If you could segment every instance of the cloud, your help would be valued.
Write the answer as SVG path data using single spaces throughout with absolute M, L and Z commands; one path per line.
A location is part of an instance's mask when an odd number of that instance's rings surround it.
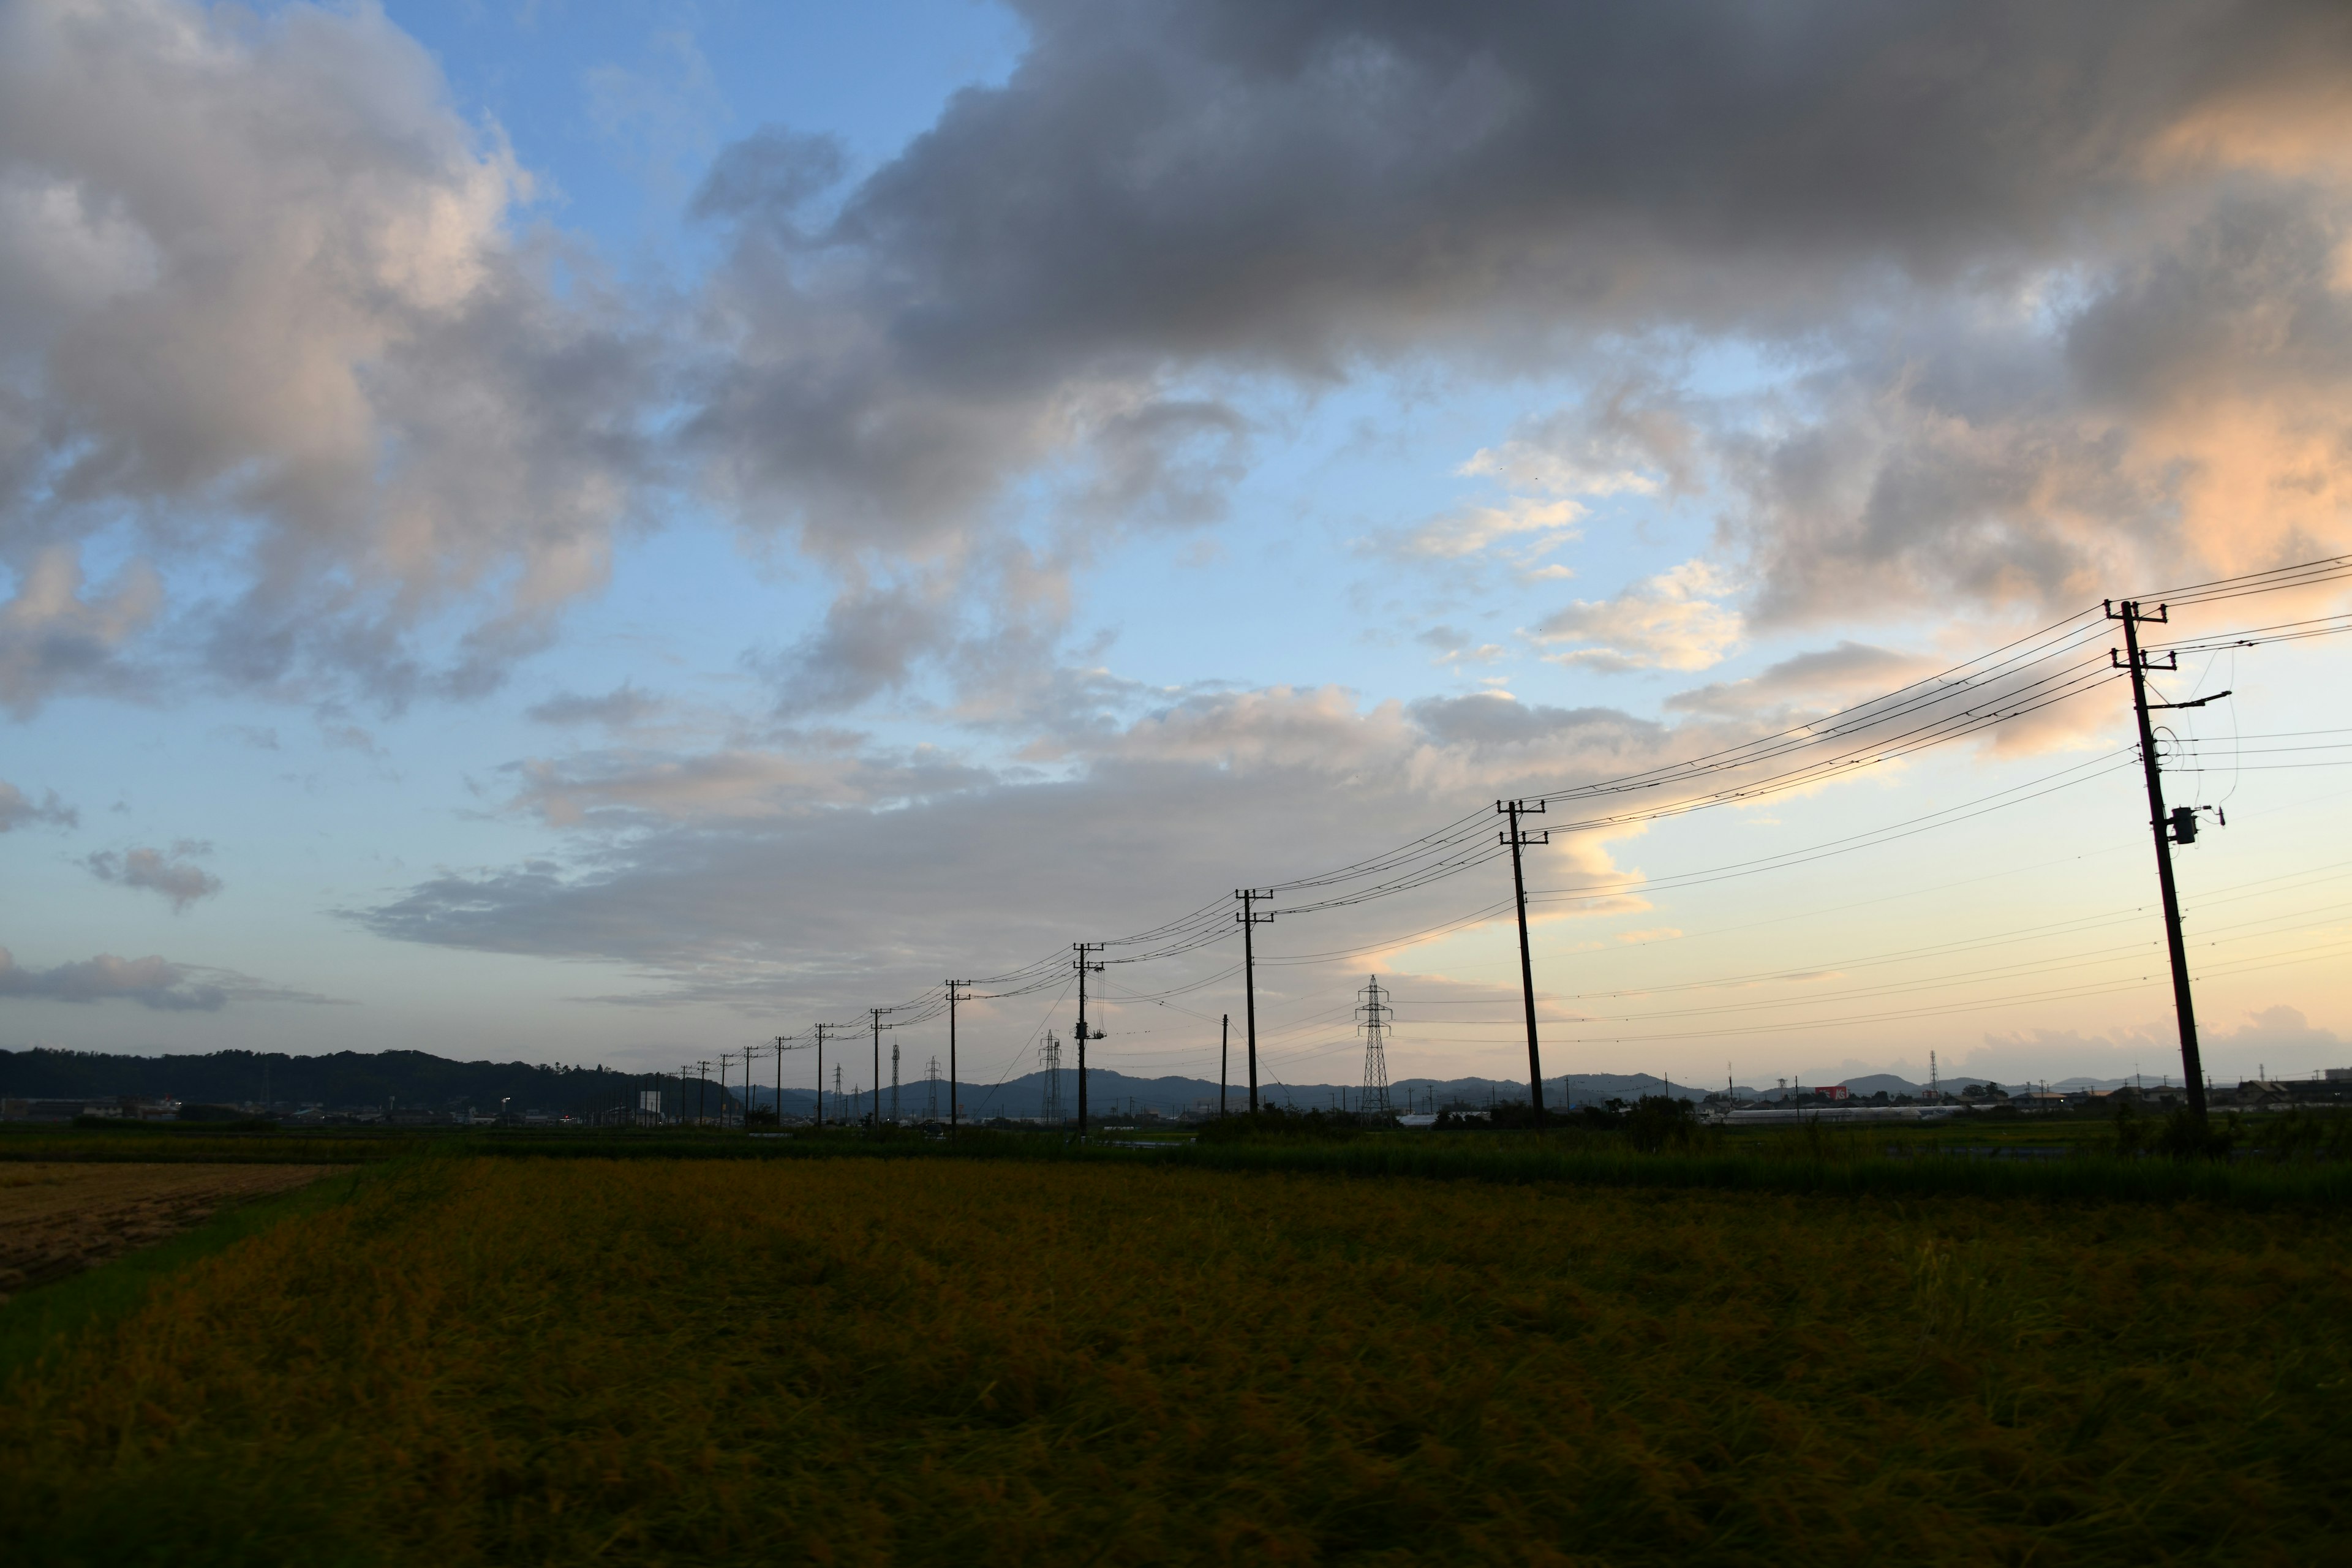
M 37 805 L 13 784 L 0 779 L 0 834 L 30 824 L 43 824 L 61 827 L 71 827 L 79 826 L 79 811 L 62 802 L 54 790 L 45 791 L 43 798 Z
M 855 706 L 989 644 L 999 672 L 1047 657 L 1070 614 L 1069 575 L 1123 529 L 1193 527 L 1223 515 L 1276 406 L 1390 368 L 1580 384 L 1571 407 L 1519 423 L 1464 464 L 1516 492 L 1433 521 L 1412 545 L 1439 558 L 1557 537 L 1596 495 L 1707 500 L 1759 627 L 1836 616 L 1855 604 L 2074 603 L 2132 584 L 2314 553 L 2344 539 L 2352 373 L 2344 267 L 2352 40 L 2334 7 L 2280 0 L 1642 7 L 1606 16 L 1480 2 L 1428 11 L 1211 0 L 1025 6 L 1029 50 L 1003 84 L 963 89 L 899 155 L 855 180 L 840 143 L 772 126 L 719 151 L 690 203 L 719 260 L 685 300 L 614 285 L 581 245 L 531 221 L 532 177 L 493 129 L 467 122 L 429 57 L 375 8 L 203 9 L 187 0 L 23 0 L 0 36 L 0 549 L 16 589 L 0 617 L 0 700 L 20 716 L 72 691 L 151 697 L 192 654 L 211 679 L 308 698 L 320 682 L 388 704 L 488 691 L 608 574 L 614 534 L 690 483 L 755 534 L 785 533 L 837 577 L 852 610 L 917 607 L 904 656 L 887 657 L 831 621 L 778 667 L 787 711 Z M 703 137 L 708 71 L 687 40 L 663 37 L 649 58 L 590 81 L 591 117 L 667 168 Z M 1727 624 L 1688 601 L 1656 626 L 1619 605 L 1579 662 L 1700 668 Z M 130 542 L 135 558 L 102 590 L 82 580 Z
M 0 947 L 0 996 L 86 1004 L 113 999 L 130 1000 L 154 1010 L 171 1012 L 217 1012 L 234 1001 L 277 1001 L 338 1005 L 335 998 L 274 985 L 232 971 L 177 963 L 155 955 L 128 960 L 107 953 L 40 970 L 21 966 L 7 949 Z
M 2313 1026 L 2301 1009 L 2281 1005 L 2248 1012 L 2237 1028 L 2212 1031 L 2210 1047 L 2225 1051 L 2231 1064 L 2240 1070 L 2267 1067 L 2282 1071 L 2307 1071 L 2312 1065 L 2342 1065 L 2338 1060 L 2345 1053 L 2346 1042 L 2331 1030 Z
M 184 858 L 169 858 L 163 850 L 136 847 L 121 855 L 110 850 L 93 853 L 83 863 L 99 879 L 129 888 L 154 891 L 171 901 L 174 913 L 183 913 L 194 901 L 218 894 L 224 886 L 217 878 Z M 210 845 L 184 840 L 174 846 L 171 855 L 182 857 L 209 852 Z
M 531 182 L 500 140 L 457 115 L 434 62 L 375 8 L 275 7 L 263 19 L 176 0 L 25 0 L 0 20 L 0 552 L 18 574 L 17 596 L 0 615 L 0 698 L 21 715 L 62 692 L 129 683 L 113 662 L 142 626 L 171 625 L 218 679 L 266 687 L 322 677 L 352 681 L 381 700 L 485 689 L 569 598 L 602 584 L 611 532 L 634 504 L 649 470 L 638 425 L 651 387 L 641 332 L 600 287 L 593 259 L 514 225 Z M 166 598 L 166 580 L 136 561 L 108 598 L 78 596 L 81 540 L 124 524 L 156 556 L 201 554 L 215 572 L 204 596 Z M 428 660 L 418 629 L 437 616 L 444 647 Z
M 1806 651 L 1776 662 L 1756 676 L 1734 682 L 1711 684 L 1675 694 L 1665 700 L 1668 709 L 1692 713 L 1748 714 L 1794 704 L 1834 707 L 1904 687 L 1942 668 L 1932 658 L 1848 640 L 1828 648 Z
M 44 970 L 27 969 L 17 964 L 9 951 L 0 947 L 0 995 L 85 1004 L 108 999 L 129 999 L 160 1011 L 217 1011 L 227 1003 L 226 990 L 215 984 L 191 983 L 189 969 L 155 955 L 128 960 L 107 954 Z
M 751 1010 L 865 1005 L 856 998 L 877 985 L 928 986 L 946 961 L 988 973 L 1066 948 L 1076 933 L 1123 931 L 1177 912 L 1201 891 L 1323 869 L 1426 832 L 1432 818 L 1496 789 L 1528 793 L 1679 754 L 1685 741 L 1663 727 L 1608 709 L 1558 710 L 1488 697 L 1370 705 L 1338 689 L 1171 693 L 1122 722 L 1066 728 L 1056 772 L 982 767 L 943 752 L 888 753 L 845 735 L 684 754 L 612 752 L 527 765 L 511 806 L 567 831 L 562 855 L 500 866 L 449 868 L 346 917 L 392 940 L 626 965 L 645 982 L 637 1001 L 719 1001 Z M 1395 958 L 1412 951 L 1395 934 L 1493 905 L 1504 887 L 1487 866 L 1402 900 L 1278 925 L 1262 952 L 1379 947 Z M 1534 852 L 1529 869 L 1546 887 L 1621 882 L 1599 836 L 1585 833 Z M 1320 983 L 1318 962 L 1261 974 L 1261 998 Z M 1211 978 L 1229 962 L 1220 948 L 1176 962 L 1179 973 Z
M 1401 553 L 1451 560 L 1477 554 L 1506 540 L 1534 534 L 1532 555 L 1579 537 L 1575 524 L 1589 514 L 1583 505 L 1567 499 L 1540 500 L 1517 496 L 1496 505 L 1467 504 L 1425 524 L 1402 538 L 1396 545 Z
M 92 597 L 86 594 L 80 560 L 71 548 L 50 544 L 17 565 L 16 593 L 0 606 L 0 703 L 20 719 L 31 716 L 51 697 L 67 694 L 136 695 L 141 682 L 118 657 L 125 645 L 156 616 L 162 587 L 152 569 L 137 562 L 124 568 L 110 589 Z
M 1612 673 L 1648 668 L 1696 670 L 1717 664 L 1744 631 L 1742 616 L 1707 595 L 1723 594 L 1729 584 L 1706 562 L 1694 560 L 1629 587 L 1606 602 L 1579 601 L 1545 617 L 1535 628 L 1534 638 L 1544 645 L 1569 642 L 1585 645 L 1546 656 L 1549 659 Z
M 1245 452 L 1238 387 L 1322 389 L 1384 367 L 1434 365 L 1464 377 L 1567 376 L 1587 389 L 1570 408 L 1523 422 L 1463 466 L 1517 492 L 1433 520 L 1405 542 L 1424 557 L 1458 557 L 1569 529 L 1596 495 L 1708 500 L 1762 625 L 1834 617 L 1860 603 L 2074 604 L 2126 584 L 2268 561 L 2344 535 L 2345 283 L 2328 238 L 2345 226 L 2352 37 L 2326 6 L 2283 3 L 1892 7 L 1854 0 L 1769 12 L 1717 4 L 1591 16 L 1478 4 L 1421 11 L 1168 2 L 1119 6 L 1028 5 L 1029 52 L 1002 86 L 966 89 L 901 155 L 843 189 L 837 149 L 773 130 L 723 153 L 699 203 L 730 249 L 703 310 L 708 361 L 688 437 L 712 489 L 756 528 L 787 529 L 863 596 L 880 562 L 941 560 L 997 528 L 1024 481 L 1079 473 L 1092 514 L 1138 523 L 1213 515 Z M 1612 637 L 1570 656 L 1594 668 L 1704 668 L 1735 630 L 1718 610 L 1582 606 Z M 1130 459 L 1138 413 L 1204 445 L 1202 469 Z M 934 637 L 914 657 L 944 661 L 957 638 Z
M 658 700 L 626 682 L 604 695 L 592 697 L 568 692 L 560 693 L 528 708 L 524 716 L 535 721 L 551 724 L 598 723 L 610 728 L 625 728 L 659 709 Z
M 1700 436 L 1675 389 L 1650 372 L 1624 373 L 1604 383 L 1579 405 L 1526 421 L 1501 445 L 1480 449 L 1460 468 L 1461 474 L 1494 477 L 1515 489 L 1556 495 L 1677 494 L 1697 491 Z

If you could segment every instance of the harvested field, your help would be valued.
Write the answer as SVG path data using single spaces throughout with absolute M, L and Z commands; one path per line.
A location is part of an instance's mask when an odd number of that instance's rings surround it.
M 300 1186 L 335 1167 L 312 1165 L 245 1164 L 25 1163 L 0 1165 L 0 1302 L 11 1293 L 85 1269 L 197 1225 L 224 1205 Z
M 19 1501 L 0 1521 L 0 1555 L 47 1563 L 2307 1563 L 2335 1556 L 2351 1522 L 2338 1481 L 2352 1455 L 2352 1218 L 2343 1212 L 1514 1186 L 1055 1163 L 441 1160 L 387 1170 L 344 1202 L 288 1219 L 158 1285 L 132 1313 L 15 1378 L 0 1403 L 0 1463 Z

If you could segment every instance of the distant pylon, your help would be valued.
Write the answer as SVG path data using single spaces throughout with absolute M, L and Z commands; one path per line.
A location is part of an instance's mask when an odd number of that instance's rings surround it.
M 1360 1109 L 1363 1113 L 1382 1118 L 1392 1113 L 1384 1050 L 1384 1038 L 1393 1010 L 1385 1001 L 1387 994 L 1373 975 L 1360 994 L 1360 1026 L 1366 1037 L 1366 1050 Z
M 1041 1065 L 1045 1078 L 1041 1111 L 1043 1119 L 1050 1124 L 1058 1124 L 1065 1117 L 1059 1079 L 1061 1062 L 1058 1038 L 1049 1030 L 1041 1049 Z
M 940 1064 L 935 1053 L 930 1058 L 926 1074 L 926 1121 L 936 1121 L 938 1117 L 938 1093 L 940 1082 Z

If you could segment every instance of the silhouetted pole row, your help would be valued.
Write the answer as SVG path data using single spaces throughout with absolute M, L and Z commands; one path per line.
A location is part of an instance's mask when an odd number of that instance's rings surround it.
M 2150 671 L 2178 669 L 2177 651 L 2159 666 L 2139 645 L 2140 626 L 2169 624 L 2167 605 L 2147 613 L 2138 601 L 2106 602 L 2105 615 L 2123 626 L 2125 647 L 2111 651 L 2111 664 L 2128 672 L 2161 897 L 2188 1100 L 2191 1115 L 2201 1123 L 2209 1113 L 2181 913 L 2172 859 L 2173 846 L 2194 843 L 2199 830 L 2197 807 L 2165 805 L 2152 711 L 2197 708 L 2232 694 L 2226 690 L 2180 703 L 2151 700 L 2147 678 Z M 1510 850 L 1531 1107 L 1539 1122 L 1546 1113 L 1523 849 L 1549 845 L 1549 830 L 1524 827 L 1522 818 L 1547 811 L 1544 798 L 1496 800 L 1496 812 L 1507 821 L 1498 840 Z M 1275 897 L 1272 888 L 1235 889 L 1244 939 L 1244 1005 L 1249 1113 L 1261 1111 L 1255 973 L 1255 927 L 1275 921 L 1276 911 L 1256 907 Z M 1103 1036 L 1089 1023 L 1087 976 L 1105 968 L 1089 955 L 1105 950 L 1102 942 L 1072 943 L 1078 989 L 1078 1131 L 1083 1137 L 1089 1121 L 1087 1046 Z M 945 980 L 950 1040 L 950 1127 L 961 1126 L 958 1006 L 976 998 L 969 980 Z M 1230 1081 L 1230 1013 L 1220 1018 L 1219 1116 L 1227 1115 Z M 876 1085 L 870 1125 L 880 1128 L 880 1018 L 897 1007 L 869 1008 Z M 815 1126 L 824 1127 L 824 1042 L 829 1025 L 815 1027 L 817 1059 Z M 776 1106 L 782 1115 L 782 1058 L 785 1037 L 779 1037 Z M 751 1051 L 746 1049 L 746 1107 L 750 1102 Z M 896 1108 L 898 1051 L 894 1046 L 892 1083 Z M 721 1058 L 721 1094 L 723 1109 L 725 1059 Z M 709 1062 L 699 1063 L 705 1087 Z M 697 1121 L 704 1120 L 698 1089 Z M 679 1091 L 683 1119 L 683 1068 Z

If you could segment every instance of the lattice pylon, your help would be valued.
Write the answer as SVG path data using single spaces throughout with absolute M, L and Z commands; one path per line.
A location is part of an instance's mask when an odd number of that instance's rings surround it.
M 1384 1050 L 1384 1037 L 1391 1026 L 1393 1010 L 1385 1000 L 1388 994 L 1375 975 L 1360 993 L 1359 1026 L 1367 1039 L 1360 1109 L 1368 1115 L 1387 1116 L 1392 1111 Z

